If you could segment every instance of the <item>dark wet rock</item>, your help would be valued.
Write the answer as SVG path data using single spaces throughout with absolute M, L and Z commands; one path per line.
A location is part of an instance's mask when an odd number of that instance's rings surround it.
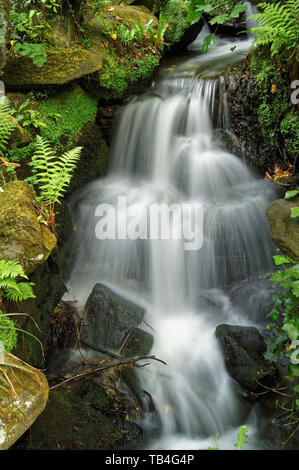
M 96 284 L 90 296 L 87 301 L 85 308 L 87 312 L 86 319 L 87 326 L 86 331 L 88 341 L 96 346 L 100 346 L 116 350 L 120 348 L 134 327 L 140 324 L 144 317 L 145 311 L 138 306 L 114 293 L 111 289 L 102 284 Z
M 188 45 L 189 45 L 194 42 L 197 37 L 201 31 L 203 27 L 204 23 L 202 19 L 201 20 L 188 27 L 178 42 L 172 44 L 169 49 L 166 49 L 164 53 L 165 56 L 170 56 L 182 54 L 186 52 L 187 50 Z
M 271 442 L 273 445 L 279 449 L 288 450 L 299 450 L 299 434 L 298 423 L 293 423 L 288 417 L 286 412 L 284 415 L 279 414 L 279 415 L 265 419 L 261 426 L 260 435 L 261 438 Z
M 299 218 L 291 218 L 291 208 L 299 206 L 299 197 L 295 197 L 290 199 L 280 199 L 273 202 L 267 207 L 266 212 L 267 217 L 270 223 L 272 238 L 278 247 L 288 256 L 295 261 L 299 261 Z
M 134 327 L 130 332 L 130 334 L 122 350 L 122 355 L 125 357 L 131 357 L 144 356 L 150 353 L 153 345 L 154 338 L 150 333 L 146 332 L 139 328 Z
M 127 447 L 135 447 L 142 440 L 143 434 L 142 428 L 135 423 L 126 419 L 126 406 L 119 397 L 115 399 L 101 386 L 89 379 L 78 383 L 69 390 L 63 389 L 50 393 L 48 403 L 44 412 L 37 420 L 26 435 L 19 442 L 17 448 L 32 450 L 84 450 L 117 449 Z
M 222 324 L 217 326 L 216 331 L 216 335 L 222 348 L 227 369 L 232 378 L 246 389 L 255 393 L 268 390 L 264 387 L 274 387 L 278 380 L 279 374 L 275 365 L 268 362 L 264 359 L 264 354 L 266 350 L 265 341 L 257 329 L 253 327 L 237 326 Z

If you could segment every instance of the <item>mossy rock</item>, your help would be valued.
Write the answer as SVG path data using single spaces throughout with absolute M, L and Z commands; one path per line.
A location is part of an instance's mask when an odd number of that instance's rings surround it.
M 63 389 L 50 393 L 49 400 L 45 411 L 33 425 L 26 439 L 22 439 L 21 446 L 31 450 L 86 450 L 117 449 L 127 446 L 136 446 L 142 438 L 142 429 L 136 424 L 127 420 L 113 412 L 113 401 L 104 388 L 89 379 L 78 383 L 69 390 Z
M 18 317 L 18 323 L 22 329 L 38 338 L 42 343 L 44 349 L 41 349 L 40 343 L 35 339 L 27 334 L 23 335 L 19 333 L 17 346 L 14 350 L 14 354 L 21 358 L 35 367 L 44 368 L 51 353 L 53 348 L 51 325 L 51 317 L 56 307 L 67 289 L 65 285 L 64 280 L 69 277 L 70 268 L 69 263 L 71 259 L 69 255 L 71 246 L 70 239 L 70 235 L 73 227 L 71 217 L 67 205 L 63 202 L 58 208 L 55 219 L 58 240 L 57 243 L 57 249 L 54 249 L 47 261 L 35 269 L 33 273 L 29 276 L 29 280 L 34 283 L 34 291 L 36 299 L 26 301 L 19 304 L 16 311 L 16 304 L 13 311 L 25 312 L 31 315 L 39 328 L 39 332 L 30 317 Z
M 273 202 L 267 207 L 266 212 L 267 217 L 270 223 L 272 239 L 280 249 L 284 253 L 292 259 L 297 262 L 299 261 L 299 218 L 291 218 L 291 208 L 299 207 L 299 197 L 295 197 L 290 199 L 280 199 Z
M 11 447 L 33 423 L 36 419 L 43 411 L 46 405 L 48 397 L 49 389 L 47 381 L 44 375 L 39 371 L 26 366 L 19 360 L 11 355 L 5 354 L 4 362 L 14 364 L 19 368 L 4 366 L 2 366 L 15 391 L 15 395 L 1 391 L 1 396 L 8 400 L 4 402 L 0 401 L 0 450 L 5 450 Z M 20 368 L 24 366 L 26 370 Z
M 66 84 L 74 80 L 101 70 L 105 62 L 106 57 L 104 49 L 99 44 L 96 48 L 88 50 L 77 48 L 52 49 L 47 51 L 47 59 L 44 65 L 41 67 L 34 65 L 31 59 L 27 57 L 13 58 L 9 60 L 4 68 L 3 80 L 6 86 L 13 88 L 37 88 L 45 86 L 53 86 Z
M 3 192 L 0 192 L 0 259 L 9 260 L 15 260 L 21 263 L 27 273 L 31 272 L 42 263 L 45 262 L 56 245 L 56 237 L 45 225 L 38 222 L 38 214 L 34 202 L 32 191 L 27 183 L 19 181 L 13 181 L 4 187 Z
M 158 24 L 157 18 L 153 15 L 149 9 L 144 6 L 135 6 L 119 5 L 112 8 L 114 8 L 112 12 L 115 17 L 119 17 L 120 19 L 119 21 L 125 24 L 126 26 L 131 27 L 136 23 L 140 22 L 144 25 L 148 23 L 148 21 L 153 20 L 153 24 Z
M 0 0 L 0 76 L 3 66 L 5 65 L 6 57 L 6 43 L 8 27 L 8 21 L 10 6 L 10 1 L 8 0 Z

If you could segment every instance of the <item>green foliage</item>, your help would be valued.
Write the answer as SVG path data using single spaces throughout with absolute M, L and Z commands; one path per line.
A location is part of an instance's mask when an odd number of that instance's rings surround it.
M 298 150 L 298 115 L 290 113 L 292 104 L 289 98 L 289 75 L 285 63 L 278 58 L 271 58 L 270 54 L 266 47 L 255 49 L 254 48 L 250 62 L 250 71 L 251 75 L 256 81 L 259 93 L 259 102 L 257 102 L 257 114 L 262 134 L 267 140 L 268 145 L 276 149 L 279 147 L 286 147 L 290 156 L 295 156 Z
M 35 142 L 31 142 L 30 144 L 24 147 L 15 147 L 7 151 L 7 161 L 11 162 L 12 163 L 19 163 L 27 159 L 31 156 L 32 156 L 35 149 Z
M 127 56 L 120 57 L 116 55 L 113 50 L 110 50 L 106 66 L 100 77 L 100 85 L 110 92 L 106 95 L 110 98 L 118 99 L 122 97 L 129 85 L 141 79 L 143 80 L 151 77 L 154 70 L 159 64 L 160 56 L 155 56 L 152 54 L 145 55 L 144 58 L 132 61 L 130 56 L 126 57 Z
M 204 13 L 213 18 L 208 21 L 212 25 L 218 25 L 223 24 L 229 20 L 237 18 L 247 9 L 247 5 L 241 1 L 236 3 L 231 0 L 223 0 L 220 2 L 216 2 L 216 3 L 211 0 L 190 0 L 187 11 L 187 20 L 191 25 L 199 21 L 203 17 Z M 216 38 L 214 33 L 211 33 L 206 39 L 203 44 L 203 52 L 208 52 L 210 46 L 214 43 Z
M 288 363 L 288 378 L 292 381 L 299 376 L 299 364 L 292 364 L 291 357 L 294 352 L 292 349 L 292 342 L 299 340 L 299 264 L 297 264 L 287 257 L 281 256 L 274 256 L 275 265 L 283 267 L 272 275 L 271 280 L 279 284 L 279 291 L 275 294 L 274 301 L 275 299 L 274 307 L 270 314 L 272 321 L 266 326 L 271 332 L 271 336 L 266 340 L 267 348 L 265 355 L 265 359 L 279 363 Z M 299 397 L 298 384 L 293 385 L 294 397 L 294 408 L 299 410 Z M 291 197 L 294 192 L 290 192 L 287 197 Z
M 240 1 L 239 3 L 235 5 L 229 13 L 222 13 L 216 16 L 210 20 L 210 24 L 212 25 L 217 24 L 223 24 L 228 21 L 232 19 L 238 18 L 242 12 L 243 13 L 247 8 L 247 5 Z
M 0 340 L 4 345 L 6 351 L 10 352 L 13 350 L 17 343 L 17 334 L 14 323 L 11 319 L 0 310 Z
M 30 42 L 37 43 L 42 41 L 45 31 L 49 30 L 50 26 L 45 20 L 42 13 L 33 9 L 28 10 L 24 10 L 20 12 L 12 11 L 10 14 L 10 40 L 16 41 L 20 43 L 30 40 Z
M 243 447 L 244 445 L 248 443 L 248 428 L 245 426 L 240 426 L 238 430 L 238 440 L 235 446 L 237 449 L 238 450 L 244 450 Z
M 248 443 L 248 430 L 247 426 L 243 425 L 238 428 L 238 440 L 235 446 L 237 450 L 244 450 L 243 446 Z M 215 451 L 216 450 L 220 450 L 220 437 L 218 432 L 215 436 L 212 436 L 212 446 L 207 449 L 207 450 L 211 450 Z
M 12 118 L 12 113 L 11 109 L 7 100 L 5 98 L 4 102 L 0 102 L 0 151 L 4 151 L 8 143 L 9 138 L 11 134 L 13 131 L 17 126 L 16 120 Z
M 299 151 L 299 116 L 298 112 L 296 113 L 288 112 L 280 123 L 280 132 L 284 139 L 286 147 L 287 147 L 290 154 L 296 156 Z
M 263 12 L 250 17 L 259 25 L 251 29 L 251 32 L 255 35 L 254 44 L 258 46 L 271 44 L 271 52 L 272 56 L 287 50 L 295 49 L 298 45 L 299 31 L 299 24 L 298 20 L 299 10 L 299 4 L 298 0 L 284 0 L 283 2 L 265 3 L 260 3 L 258 6 L 264 10 Z
M 152 18 L 145 26 L 139 20 L 131 29 L 127 28 L 122 22 L 116 31 L 116 38 L 122 43 L 128 45 L 134 46 L 134 42 L 140 43 L 144 41 L 147 41 L 152 44 L 157 45 L 161 48 L 163 48 L 164 37 L 168 24 L 164 17 L 162 13 L 159 16 L 159 22 L 158 27 L 154 26 Z
M 186 17 L 187 16 L 185 8 L 181 8 L 180 1 L 168 1 L 162 10 L 162 13 L 165 20 L 169 25 L 171 29 L 167 29 L 165 33 L 165 39 L 166 43 L 176 43 L 180 41 L 184 33 L 189 26 L 189 22 Z
M 33 178 L 30 179 L 30 182 L 38 186 L 40 191 L 40 201 L 41 201 L 54 208 L 54 203 L 59 203 L 70 183 L 73 172 L 80 157 L 82 147 L 77 147 L 65 153 L 61 156 L 57 157 L 46 140 L 39 136 L 37 136 L 36 151 L 29 165 L 33 167 Z
M 42 119 L 38 110 L 32 109 L 25 109 L 29 106 L 30 102 L 30 99 L 26 99 L 17 109 L 13 108 L 11 111 L 17 120 L 17 121 L 21 123 L 23 127 L 29 126 L 33 126 L 35 128 L 47 127 L 45 123 Z
M 14 302 L 21 301 L 31 298 L 35 298 L 32 288 L 33 284 L 25 281 L 19 281 L 19 278 L 28 279 L 28 277 L 26 276 L 22 267 L 18 262 L 14 261 L 8 261 L 0 260 L 0 289 L 3 293 L 5 298 Z
M 72 92 L 57 98 L 51 98 L 43 100 L 40 104 L 38 110 L 40 114 L 40 119 L 47 125 L 41 129 L 41 133 L 42 137 L 56 144 L 63 138 L 68 138 L 69 142 L 75 134 L 79 133 L 84 124 L 95 119 L 97 111 L 97 101 L 90 97 L 80 88 L 76 87 Z
M 46 62 L 47 58 L 47 56 L 45 48 L 42 44 L 39 44 L 29 43 L 26 42 L 22 44 L 15 44 L 14 47 L 14 51 L 16 54 L 20 54 L 23 56 L 27 56 L 32 59 L 33 63 L 39 67 L 42 67 L 45 62 Z
M 295 190 L 291 191 L 288 191 L 284 197 L 288 199 L 299 195 L 299 190 Z M 291 208 L 291 218 L 295 218 L 299 217 L 299 207 L 295 207 Z

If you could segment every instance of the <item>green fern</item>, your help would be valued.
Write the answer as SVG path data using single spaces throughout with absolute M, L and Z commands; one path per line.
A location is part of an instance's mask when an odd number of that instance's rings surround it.
M 0 103 L 0 150 L 4 151 L 8 143 L 9 138 L 11 134 L 13 131 L 17 126 L 16 120 L 11 116 L 12 112 L 9 105 L 8 101 L 5 97 L 4 102 Z
M 299 39 L 299 24 L 298 20 L 299 12 L 299 0 L 286 0 L 271 4 L 267 3 L 260 3 L 258 6 L 264 10 L 263 12 L 250 17 L 259 25 L 251 29 L 251 31 L 255 36 L 254 45 L 264 45 L 271 44 L 271 52 L 272 56 L 278 54 L 284 49 L 290 50 L 297 47 Z
M 37 136 L 36 151 L 29 165 L 33 166 L 33 179 L 31 179 L 31 183 L 38 185 L 40 192 L 40 200 L 50 206 L 54 206 L 55 203 L 59 203 L 70 183 L 74 169 L 76 168 L 76 164 L 80 157 L 82 147 L 77 147 L 65 153 L 59 157 L 56 156 L 49 144 L 46 140 L 39 136 Z
M 8 261 L 0 260 L 0 291 L 2 291 L 6 299 L 14 301 L 14 302 L 26 300 L 30 298 L 35 298 L 32 288 L 33 284 L 28 282 L 20 282 L 17 278 L 28 279 L 28 277 L 26 276 L 22 267 L 18 262 L 14 261 Z M 1 301 L 1 295 L 0 298 Z

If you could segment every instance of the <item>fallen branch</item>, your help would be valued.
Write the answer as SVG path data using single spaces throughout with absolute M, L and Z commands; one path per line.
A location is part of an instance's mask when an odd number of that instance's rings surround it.
M 90 369 L 86 371 L 77 374 L 65 380 L 60 383 L 50 387 L 50 391 L 53 391 L 65 384 L 76 379 L 80 379 L 84 377 L 89 376 L 107 369 L 120 366 L 120 365 L 124 366 L 125 365 L 132 367 L 144 367 L 151 363 L 142 364 L 138 364 L 139 361 L 147 359 L 155 360 L 164 364 L 167 365 L 165 362 L 159 359 L 154 356 L 144 356 L 139 358 L 131 359 L 116 359 L 105 366 L 102 365 L 91 370 Z

